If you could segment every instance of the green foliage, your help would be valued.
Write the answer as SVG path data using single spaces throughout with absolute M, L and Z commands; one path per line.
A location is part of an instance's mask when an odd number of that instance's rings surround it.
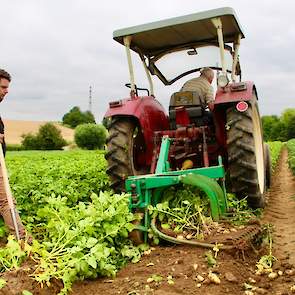
M 271 141 L 276 140 L 277 136 L 276 131 L 275 133 L 275 128 L 279 123 L 280 121 L 278 117 L 274 115 L 270 116 L 263 116 L 262 119 L 263 132 L 265 141 Z
M 103 118 L 102 123 L 103 126 L 108 130 L 110 126 L 112 119 L 111 117 L 106 117 L 108 118 Z
M 75 143 L 81 148 L 90 149 L 88 150 L 97 149 L 102 149 L 105 143 L 107 135 L 107 132 L 104 126 L 100 124 L 98 125 L 89 123 L 87 124 L 83 124 L 76 127 L 75 132 L 74 139 L 75 137 Z
M 22 146 L 24 150 L 36 150 L 40 149 L 39 146 L 37 138 L 37 136 L 30 133 L 28 134 L 22 135 Z
M 237 225 L 241 225 L 246 224 L 249 220 L 254 219 L 258 214 L 259 216 L 261 212 L 259 209 L 253 210 L 250 209 L 247 202 L 247 198 L 240 199 L 236 199 L 238 198 L 233 194 L 229 193 L 227 195 L 228 203 L 228 207 L 231 208 L 231 209 L 233 213 L 230 220 L 232 224 Z
M 140 248 L 135 248 L 127 238 L 129 232 L 134 227 L 131 222 L 133 218 L 133 214 L 129 212 L 127 195 L 114 195 L 107 192 L 101 192 L 98 196 L 93 193 L 88 203 L 80 202 L 74 207 L 68 207 L 66 198 L 48 197 L 46 206 L 38 209 L 37 214 L 44 221 L 34 225 L 42 230 L 42 236 L 39 240 L 35 239 L 32 246 L 26 244 L 23 250 L 20 245 L 11 235 L 6 246 L 0 249 L 0 271 L 18 269 L 24 259 L 31 257 L 36 264 L 36 268 L 31 276 L 39 283 L 49 285 L 52 278 L 62 280 L 64 287 L 59 294 L 67 294 L 75 280 L 87 278 L 95 278 L 99 275 L 112 276 L 129 260 L 136 262 L 140 259 Z
M 287 140 L 287 127 L 283 122 L 279 121 L 278 124 L 273 127 L 273 133 L 274 135 L 272 139 L 274 141 L 283 141 L 283 142 Z
M 295 109 L 292 109 L 291 108 L 284 110 L 284 111 L 281 116 L 281 120 L 285 125 L 289 125 L 291 120 L 295 117 Z
M 210 212 L 210 207 L 209 198 L 202 192 L 196 188 L 191 186 L 179 185 L 180 186 L 170 187 L 164 192 L 160 203 L 153 207 L 148 208 L 152 214 L 152 218 L 157 218 L 163 232 L 169 235 L 176 236 L 180 239 L 184 238 L 189 239 L 195 238 L 201 240 L 206 238 L 212 233 L 227 231 L 228 224 L 213 222 Z M 231 226 L 238 226 L 247 224 L 252 219 L 256 219 L 260 212 L 259 210 L 251 210 L 248 205 L 246 199 L 238 200 L 234 194 L 228 194 L 228 204 L 230 209 L 231 215 L 228 213 L 229 221 Z M 213 249 L 215 252 L 215 259 L 219 250 L 219 245 L 217 244 Z
M 17 270 L 21 264 L 27 257 L 28 256 L 26 252 L 22 249 L 19 243 L 15 240 L 13 236 L 8 236 L 8 241 L 5 247 L 4 248 L 0 248 L 0 272 L 13 269 Z
M 288 160 L 289 166 L 292 170 L 294 175 L 295 175 L 295 139 L 294 139 L 287 141 L 288 155 Z
M 262 117 L 262 121 L 264 137 L 265 141 L 286 141 L 290 139 L 295 138 L 295 109 L 286 109 L 282 114 L 280 117 L 274 116 L 276 115 L 268 116 L 264 116 Z
M 81 202 L 73 207 L 68 207 L 66 198 L 58 198 L 52 197 L 47 198 L 47 205 L 37 211 L 37 215 L 43 219 L 43 223 L 38 225 L 47 230 L 42 232 L 42 244 L 34 242 L 36 246 L 32 249 L 34 259 L 39 265 L 33 276 L 38 282 L 47 283 L 54 278 L 59 279 L 63 281 L 64 287 L 61 293 L 65 293 L 70 289 L 73 282 L 78 279 L 91 278 L 95 278 L 99 275 L 110 276 L 114 276 L 119 268 L 121 268 L 129 259 L 136 263 L 140 257 L 139 249 L 133 246 L 127 238 L 129 231 L 133 229 L 131 222 L 133 219 L 133 214 L 129 212 L 128 205 L 128 199 L 125 194 L 119 195 L 113 195 L 108 192 L 100 192 L 99 196 L 92 194 L 90 199 L 87 203 Z
M 6 285 L 6 281 L 4 279 L 0 278 L 0 289 L 4 287 Z
M 272 170 L 273 172 L 276 166 L 281 153 L 281 150 L 284 144 L 285 143 L 283 143 L 279 141 L 276 141 L 272 142 L 267 142 L 268 145 L 270 149 L 271 160 L 272 164 Z
M 61 131 L 51 123 L 47 123 L 41 126 L 40 127 L 37 136 L 37 140 L 41 150 L 58 150 L 62 149 L 62 147 L 66 145 L 66 141 L 62 138 L 61 133 Z
M 268 273 L 272 271 L 272 267 L 274 262 L 278 260 L 277 259 L 272 253 L 273 247 L 273 238 L 272 236 L 273 232 L 273 228 L 271 224 L 266 224 L 264 227 L 265 237 L 266 243 L 268 246 L 268 254 L 262 256 L 256 264 L 257 268 L 257 270 L 256 274 L 259 274 Z
M 215 257 L 214 258 L 213 254 L 211 250 L 207 250 L 209 251 L 206 251 L 204 255 L 205 255 L 205 258 L 207 263 L 209 267 L 215 267 L 217 265 L 217 261 Z
M 93 115 L 90 111 L 82 112 L 79 107 L 75 106 L 67 113 L 63 116 L 62 120 L 63 124 L 67 125 L 73 128 L 81 124 L 90 123 L 95 123 L 95 119 Z
M 3 218 L 0 218 L 0 238 L 2 238 L 6 236 L 7 232 L 7 228 L 5 226 Z
M 109 189 L 109 182 L 107 174 L 105 173 L 106 165 L 103 152 L 99 151 L 88 151 L 74 150 L 72 151 L 61 151 L 41 152 L 37 151 L 31 152 L 11 152 L 7 155 L 6 160 L 10 175 L 10 182 L 13 194 L 17 199 L 19 209 L 25 223 L 29 223 L 28 226 L 34 228 L 34 223 L 38 223 L 39 219 L 32 209 L 41 207 L 46 204 L 46 198 L 53 195 L 67 198 L 67 206 L 73 206 L 80 201 L 87 201 L 92 193 L 99 194 L 100 190 Z
M 24 149 L 29 150 L 58 150 L 62 149 L 62 147 L 66 145 L 66 141 L 62 138 L 61 132 L 54 124 L 50 123 L 47 123 L 39 127 L 38 134 L 34 135 L 31 134 L 23 135 L 22 145 Z
M 290 139 L 295 139 L 295 115 L 289 119 L 288 123 L 287 127 L 288 125 L 287 132 L 287 138 Z
M 19 144 L 6 144 L 6 151 L 20 151 L 24 150 L 24 149 L 23 145 Z
M 131 222 L 134 218 L 133 214 L 129 212 L 127 194 L 119 195 L 101 191 L 105 189 L 109 191 L 108 178 L 105 172 L 106 164 L 103 152 L 99 151 L 80 151 L 56 152 L 12 152 L 8 154 L 6 159 L 10 174 L 10 181 L 13 193 L 17 200 L 22 219 L 34 238 L 32 246 L 26 245 L 24 249 L 20 249 L 17 242 L 9 238 L 9 246 L 0 251 L 0 271 L 8 269 L 17 268 L 24 259 L 30 257 L 34 260 L 37 268 L 31 276 L 42 284 L 48 284 L 51 279 L 61 279 L 64 286 L 60 294 L 66 294 L 75 280 L 89 278 L 95 278 L 100 275 L 113 276 L 128 261 L 136 262 L 140 257 L 140 248 L 134 247 L 127 238 L 129 232 L 134 227 Z
M 162 282 L 163 278 L 162 276 L 157 274 L 153 274 L 152 276 L 147 279 L 147 283 L 148 281 L 149 283 L 152 282 L 158 283 Z
M 171 229 L 176 233 L 180 233 L 183 231 L 192 231 L 195 237 L 199 239 L 203 239 L 203 233 L 208 231 L 208 226 L 212 223 L 212 219 L 209 212 L 210 212 L 209 199 L 196 188 L 189 186 L 180 186 L 176 187 L 169 187 L 164 193 L 160 203 L 159 203 L 154 207 L 149 209 L 153 212 L 152 216 L 158 218 L 161 223 L 162 228 Z

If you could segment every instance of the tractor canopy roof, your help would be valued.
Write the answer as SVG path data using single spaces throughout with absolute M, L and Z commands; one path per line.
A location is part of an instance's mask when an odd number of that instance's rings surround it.
M 132 36 L 130 47 L 135 52 L 140 53 L 150 58 L 158 55 L 162 55 L 168 52 L 181 49 L 207 45 L 214 45 L 218 44 L 218 38 L 216 29 L 211 20 L 211 19 L 219 17 L 222 21 L 223 37 L 225 43 L 233 43 L 239 34 L 244 38 L 242 28 L 233 9 L 228 7 L 215 9 L 188 15 L 131 27 L 114 31 L 113 39 L 124 45 L 124 36 Z

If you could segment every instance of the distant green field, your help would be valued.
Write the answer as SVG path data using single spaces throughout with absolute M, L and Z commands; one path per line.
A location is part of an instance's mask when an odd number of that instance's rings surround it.
M 102 189 L 108 189 L 108 178 L 105 172 L 106 168 L 106 164 L 103 151 L 92 151 L 77 150 L 73 151 L 30 151 L 8 152 L 6 158 L 7 166 L 9 171 L 12 190 L 18 202 L 19 208 L 24 216 L 31 215 L 31 206 L 42 204 L 42 200 L 44 196 L 50 196 L 53 194 L 57 196 L 66 197 L 69 205 L 82 201 L 88 200 L 92 192 L 97 193 Z M 26 202 L 28 197 L 30 198 L 30 203 Z

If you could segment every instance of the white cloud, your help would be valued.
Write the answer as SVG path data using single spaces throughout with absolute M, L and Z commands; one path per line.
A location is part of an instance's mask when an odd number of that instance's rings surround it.
M 7 100 L 1 104 L 1 114 L 3 118 L 37 120 L 61 120 L 63 114 L 73 106 L 78 104 L 82 109 L 87 110 L 89 85 L 93 86 L 93 110 L 96 117 L 101 120 L 110 100 L 126 97 L 129 91 L 122 86 L 128 81 L 128 71 L 124 48 L 112 40 L 112 32 L 116 29 L 224 6 L 230 6 L 235 9 L 245 31 L 246 39 L 242 40 L 241 57 L 244 79 L 256 81 L 260 97 L 260 108 L 263 114 L 278 114 L 287 107 L 295 107 L 293 95 L 295 86 L 292 82 L 295 75 L 295 63 L 293 57 L 294 40 L 293 19 L 294 6 L 293 1 L 270 1 L 260 1 L 252 2 L 240 0 L 231 1 L 215 0 L 203 2 L 191 0 L 150 0 L 146 2 L 133 0 L 101 2 L 97 1 L 67 0 L 29 0 L 23 1 L 12 0 L 1 3 L 1 19 L 0 34 L 1 38 L 0 55 L 0 66 L 8 70 L 13 76 L 13 82 Z M 160 101 L 167 107 L 170 95 L 178 86 L 166 88 L 156 81 L 156 88 Z M 143 73 L 136 73 L 138 77 L 143 77 Z

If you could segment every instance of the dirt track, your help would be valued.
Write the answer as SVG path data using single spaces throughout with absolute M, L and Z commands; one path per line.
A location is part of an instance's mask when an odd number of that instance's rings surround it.
M 287 158 L 288 154 L 285 148 L 282 153 L 280 162 L 276 170 L 277 170 L 273 178 L 273 183 L 268 195 L 268 204 L 264 214 L 263 221 L 265 223 L 269 223 L 274 225 L 275 233 L 274 238 L 275 256 L 280 259 L 287 259 L 290 263 L 295 265 L 295 181 L 291 171 L 288 169 Z

